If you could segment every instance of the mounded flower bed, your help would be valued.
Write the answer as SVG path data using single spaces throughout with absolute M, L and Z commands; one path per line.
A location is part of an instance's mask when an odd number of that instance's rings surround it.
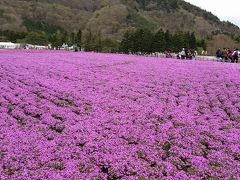
M 240 172 L 240 65 L 236 64 L 196 61 L 186 61 L 122 55 L 41 51 L 0 51 L 0 179 L 98 179 L 195 179 L 238 179 Z

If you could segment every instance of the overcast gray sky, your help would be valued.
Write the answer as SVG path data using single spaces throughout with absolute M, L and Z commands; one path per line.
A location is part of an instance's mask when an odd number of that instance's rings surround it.
M 239 26 L 240 28 L 240 0 L 228 0 L 224 1 L 220 0 L 185 0 L 185 1 L 195 5 L 201 7 L 201 8 L 211 12 L 222 20 L 227 20 Z

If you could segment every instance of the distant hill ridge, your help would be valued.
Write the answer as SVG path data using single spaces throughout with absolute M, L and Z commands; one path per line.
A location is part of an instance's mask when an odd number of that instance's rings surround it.
M 44 28 L 48 31 L 54 31 L 60 28 L 70 31 L 75 31 L 79 29 L 95 31 L 101 30 L 102 34 L 112 38 L 121 39 L 126 30 L 140 28 L 148 28 L 157 31 L 160 27 L 164 30 L 176 31 L 178 30 L 195 32 L 199 35 L 208 35 L 222 33 L 228 34 L 234 36 L 240 36 L 240 31 L 239 27 L 229 22 L 221 22 L 219 18 L 208 12 L 186 2 L 182 0 L 0 0 L 0 29 L 6 29 L 24 31 L 30 31 Z

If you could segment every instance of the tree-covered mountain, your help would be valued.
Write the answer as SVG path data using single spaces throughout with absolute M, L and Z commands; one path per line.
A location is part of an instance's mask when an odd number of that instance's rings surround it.
M 24 31 L 29 31 L 40 30 L 50 32 L 54 32 L 61 28 L 71 32 L 80 29 L 84 31 L 90 30 L 96 32 L 100 30 L 103 35 L 117 39 L 121 39 L 124 33 L 128 30 L 140 28 L 147 28 L 152 31 L 156 31 L 160 28 L 164 30 L 176 31 L 180 30 L 194 32 L 198 35 L 210 35 L 216 33 L 223 33 L 235 36 L 240 35 L 240 28 L 233 24 L 228 22 L 222 22 L 215 16 L 209 12 L 205 11 L 182 0 L 0 0 L 0 29 L 4 29 Z

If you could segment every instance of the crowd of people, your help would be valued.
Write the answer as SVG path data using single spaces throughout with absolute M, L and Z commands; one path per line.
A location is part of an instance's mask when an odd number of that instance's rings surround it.
M 190 60 L 194 58 L 195 59 L 197 55 L 197 51 L 195 50 L 183 48 L 182 51 L 177 54 L 177 59 L 189 59 Z
M 206 51 L 202 51 L 202 54 L 198 55 L 198 52 L 195 50 L 185 48 L 181 48 L 183 49 L 178 53 L 176 53 L 170 49 L 165 51 L 164 53 L 153 53 L 149 55 L 153 56 L 158 57 L 175 58 L 184 60 L 193 60 L 191 59 L 198 60 L 211 60 L 219 62 L 227 62 L 236 63 L 240 62 L 238 60 L 240 57 L 240 50 L 237 48 L 233 50 L 232 50 L 229 48 L 225 48 L 221 49 L 219 48 L 216 52 L 216 57 L 208 55 L 208 52 Z M 138 53 L 138 55 L 148 55 L 146 54 Z
M 216 52 L 216 57 L 218 62 L 225 62 L 238 63 L 238 59 L 240 55 L 240 52 L 238 48 L 237 48 L 233 50 L 232 50 L 229 48 L 222 48 L 224 49 L 219 48 Z

